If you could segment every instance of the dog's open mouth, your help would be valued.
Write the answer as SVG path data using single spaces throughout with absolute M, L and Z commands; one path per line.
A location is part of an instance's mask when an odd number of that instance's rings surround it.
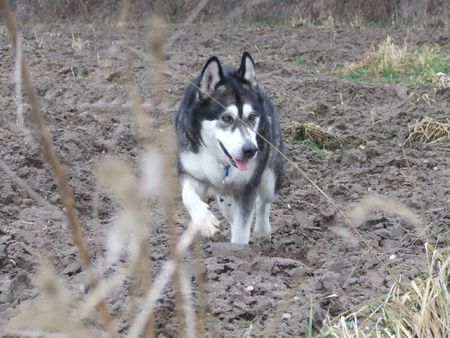
M 219 144 L 222 150 L 229 160 L 232 165 L 240 170 L 244 171 L 248 170 L 249 166 L 249 161 L 248 159 L 244 160 L 240 160 L 234 159 L 233 158 L 226 149 L 220 141 L 219 140 Z

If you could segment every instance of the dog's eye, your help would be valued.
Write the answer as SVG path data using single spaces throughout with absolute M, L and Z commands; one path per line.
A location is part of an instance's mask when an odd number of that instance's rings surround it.
M 250 115 L 249 113 L 248 120 L 250 122 L 251 122 L 255 121 L 256 117 L 256 114 L 255 113 L 251 113 Z
M 232 116 L 227 114 L 222 116 L 222 121 L 228 124 L 232 123 L 234 120 Z

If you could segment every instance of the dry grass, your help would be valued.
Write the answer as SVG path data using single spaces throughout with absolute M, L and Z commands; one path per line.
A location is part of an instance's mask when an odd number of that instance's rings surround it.
M 294 123 L 292 128 L 292 132 L 296 141 L 310 141 L 320 149 L 329 148 L 340 148 L 347 142 L 345 138 L 339 135 L 333 133 L 317 125 L 310 123 Z
M 81 51 L 88 46 L 88 45 L 87 41 L 84 40 L 79 37 L 74 37 L 76 36 L 72 34 L 72 38 L 71 45 L 72 49 L 73 49 L 79 52 Z
M 399 280 L 395 281 L 387 296 L 369 301 L 333 319 L 329 317 L 325 319 L 323 328 L 317 337 L 323 338 L 340 337 L 350 338 L 363 337 L 446 337 L 446 333 L 450 331 L 450 309 L 448 305 L 450 301 L 449 291 L 450 281 L 450 248 L 438 249 L 427 243 L 425 247 L 428 269 L 412 281 L 407 283 Z M 398 202 L 378 196 L 368 196 L 348 213 L 350 219 L 357 226 L 363 223 L 372 212 L 381 211 L 398 215 L 411 224 L 415 225 L 419 237 L 423 235 L 425 231 L 419 219 L 412 210 Z
M 436 73 L 436 75 L 438 78 L 438 87 L 443 89 L 450 88 L 450 74 L 442 73 L 444 72 L 440 72 Z
M 363 61 L 346 66 L 337 70 L 336 73 L 353 80 L 364 80 L 379 79 L 391 81 L 406 78 L 410 85 L 417 85 L 430 83 L 437 86 L 441 86 L 450 72 L 450 54 L 444 51 L 438 46 L 425 45 L 419 48 L 410 48 L 406 42 L 401 46 L 395 44 L 389 35 L 386 40 L 370 53 Z
M 98 302 L 98 301 L 88 308 L 84 308 L 84 313 L 80 313 L 81 304 L 80 299 L 69 292 L 65 287 L 61 279 L 57 277 L 56 273 L 51 266 L 44 260 L 40 265 L 36 278 L 36 283 L 40 290 L 40 295 L 34 299 L 21 304 L 17 313 L 9 322 L 5 329 L 5 333 L 21 337 L 49 337 L 53 336 L 64 337 L 91 337 L 95 336 L 102 337 L 106 336 L 92 324 L 83 323 L 83 318 L 89 316 L 93 316 L 92 310 Z
M 450 248 L 439 250 L 429 244 L 425 244 L 428 269 L 426 275 L 415 278 L 406 288 L 396 284 L 394 284 L 385 300 L 368 302 L 356 310 L 333 320 L 327 319 L 325 327 L 319 337 L 343 337 L 347 338 L 362 337 L 447 337 L 450 330 L 450 295 L 449 291 L 450 283 Z
M 417 121 L 414 125 L 410 126 L 407 138 L 402 145 L 410 144 L 414 142 L 418 142 L 426 144 L 429 143 L 445 143 L 450 144 L 450 121 L 444 122 L 438 122 L 433 119 L 429 117 L 424 117 L 421 121 Z
M 366 221 L 369 215 L 375 212 L 380 211 L 400 216 L 408 223 L 417 227 L 421 227 L 421 220 L 415 212 L 398 201 L 386 197 L 381 195 L 367 195 L 360 202 L 347 213 L 350 220 L 355 226 L 359 226 Z
M 61 197 L 67 219 L 67 223 L 80 258 L 80 262 L 87 275 L 87 284 L 95 289 L 98 283 L 90 256 L 87 242 L 82 231 L 80 222 L 76 212 L 75 203 L 72 192 L 67 179 L 66 173 L 62 165 L 51 138 L 42 113 L 33 83 L 29 66 L 23 53 L 21 59 L 16 61 L 21 65 L 21 75 L 24 91 L 27 95 L 28 102 L 31 108 L 31 115 L 33 119 L 35 129 L 44 154 L 53 172 Z M 14 17 L 9 6 L 8 0 L 0 0 L 0 7 L 5 25 L 11 40 L 13 49 L 16 50 L 20 37 Z M 97 308 L 103 322 L 104 327 L 112 337 L 119 337 L 118 330 L 112 318 L 108 305 L 105 300 L 101 300 L 98 304 Z

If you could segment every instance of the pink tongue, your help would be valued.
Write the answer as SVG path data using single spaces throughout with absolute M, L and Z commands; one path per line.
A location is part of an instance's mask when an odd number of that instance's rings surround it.
M 249 161 L 247 160 L 235 160 L 235 161 L 237 168 L 243 171 L 244 171 L 248 170 L 249 166 Z

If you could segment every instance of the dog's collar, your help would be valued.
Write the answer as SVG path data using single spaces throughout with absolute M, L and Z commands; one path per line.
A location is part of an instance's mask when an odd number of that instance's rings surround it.
M 227 184 L 229 177 L 230 165 L 226 166 L 224 166 L 224 175 L 222 180 L 222 184 Z

